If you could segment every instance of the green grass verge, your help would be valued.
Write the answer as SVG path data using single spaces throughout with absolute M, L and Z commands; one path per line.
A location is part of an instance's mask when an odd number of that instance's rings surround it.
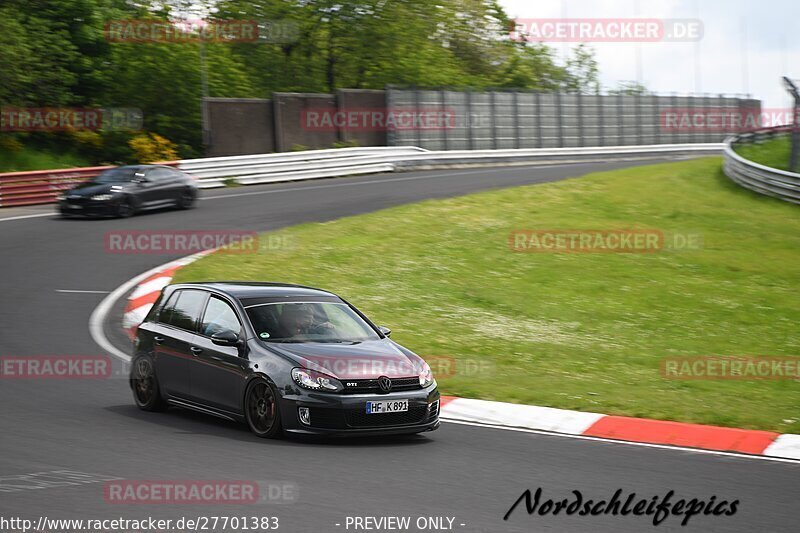
M 800 356 L 800 297 L 800 218 L 797 207 L 738 188 L 722 174 L 718 157 L 594 174 L 550 184 L 519 187 L 409 205 L 330 222 L 300 225 L 277 232 L 292 246 L 253 254 L 214 254 L 181 270 L 175 281 L 227 279 L 266 280 L 299 283 L 333 290 L 364 310 L 376 323 L 393 328 L 393 338 L 424 357 L 451 356 L 462 362 L 487 361 L 491 367 L 478 375 L 465 371 L 438 379 L 445 394 L 614 414 L 800 433 L 800 381 L 680 381 L 663 379 L 658 368 L 663 358 L 673 356 L 739 355 Z M 666 232 L 703 234 L 702 250 L 633 254 L 551 254 L 513 253 L 508 246 L 509 232 L 516 229 L 658 228 Z
M 735 146 L 736 153 L 749 160 L 772 168 L 788 171 L 791 148 L 791 142 L 790 137 L 786 136 L 755 144 L 743 144 Z
M 26 148 L 19 151 L 0 151 L 0 172 L 10 172 L 42 170 L 92 166 L 90 161 L 75 154 L 69 153 L 56 153 L 38 150 L 31 148 Z

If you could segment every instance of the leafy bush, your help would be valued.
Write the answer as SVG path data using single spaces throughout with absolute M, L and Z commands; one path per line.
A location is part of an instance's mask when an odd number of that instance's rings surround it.
M 174 160 L 178 158 L 177 146 L 169 140 L 155 133 L 144 133 L 134 137 L 128 141 L 128 144 L 133 151 L 137 161 L 141 163 L 148 163 Z

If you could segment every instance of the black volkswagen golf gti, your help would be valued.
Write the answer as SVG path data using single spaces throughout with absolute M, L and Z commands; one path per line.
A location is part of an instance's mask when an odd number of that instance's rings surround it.
M 390 329 L 376 326 L 357 309 L 333 293 L 307 287 L 283 284 L 232 282 L 175 284 L 165 288 L 136 333 L 130 379 L 136 405 L 143 410 L 157 411 L 173 405 L 247 423 L 253 433 L 261 437 L 276 437 L 285 432 L 299 434 L 401 434 L 435 430 L 439 425 L 439 392 L 429 366 L 417 355 L 389 339 Z

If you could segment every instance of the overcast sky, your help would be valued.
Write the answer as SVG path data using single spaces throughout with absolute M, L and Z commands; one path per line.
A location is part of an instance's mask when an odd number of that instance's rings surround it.
M 642 80 L 648 89 L 658 92 L 693 93 L 698 86 L 701 92 L 716 94 L 749 93 L 763 101 L 765 107 L 788 107 L 790 100 L 780 80 L 784 74 L 800 80 L 800 0 L 619 0 L 498 0 L 509 16 L 515 18 L 689 18 L 701 18 L 705 34 L 698 46 L 694 43 L 597 43 L 590 45 L 595 49 L 604 88 L 615 87 L 619 80 L 637 80 L 636 54 L 637 45 L 641 50 Z M 561 53 L 575 44 L 551 43 Z M 701 76 L 696 76 L 696 57 L 699 57 Z M 746 54 L 742 44 L 746 33 Z

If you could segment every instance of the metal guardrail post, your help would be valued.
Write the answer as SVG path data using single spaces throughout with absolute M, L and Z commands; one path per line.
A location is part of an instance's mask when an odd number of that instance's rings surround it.
M 800 90 L 794 82 L 787 77 L 782 78 L 785 86 L 794 99 L 793 114 L 791 137 L 791 149 L 789 167 L 790 171 L 794 172 L 798 172 L 798 163 L 800 163 Z

